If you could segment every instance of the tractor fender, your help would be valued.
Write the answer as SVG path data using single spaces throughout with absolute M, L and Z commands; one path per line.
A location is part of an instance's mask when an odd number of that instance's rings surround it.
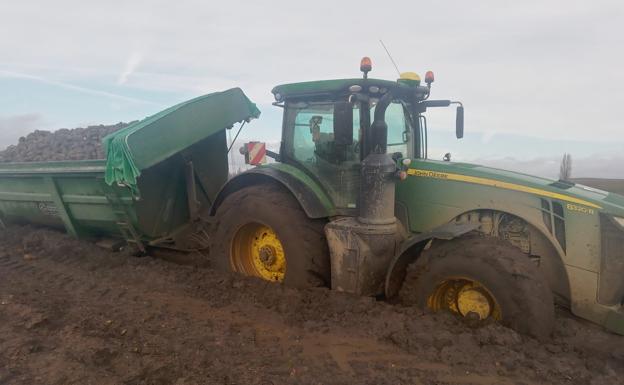
M 518 210 L 509 209 L 504 211 L 496 208 L 480 207 L 464 212 L 453 219 L 459 223 L 465 215 L 477 214 L 481 212 L 488 212 L 492 215 L 500 214 L 516 218 L 525 224 L 530 235 L 532 252 L 531 253 L 540 257 L 539 266 L 552 290 L 556 295 L 558 301 L 563 300 L 562 304 L 569 307 L 569 303 L 572 299 L 571 295 L 570 278 L 565 263 L 566 254 L 553 234 L 546 229 L 544 222 L 541 223 L 534 218 Z M 503 239 L 501 235 L 493 235 Z M 535 251 L 532 247 L 536 247 Z
M 219 191 L 210 210 L 210 216 L 214 216 L 218 208 L 226 197 L 235 192 L 243 188 L 253 185 L 268 183 L 274 183 L 282 186 L 292 193 L 297 200 L 308 217 L 313 219 L 324 218 L 334 215 L 333 209 L 330 200 L 318 184 L 309 177 L 291 166 L 282 165 L 280 168 L 270 167 L 256 167 L 234 177 L 227 182 Z
M 387 271 L 385 283 L 385 294 L 386 298 L 391 298 L 397 295 L 402 285 L 406 275 L 407 267 L 416 260 L 429 241 L 433 239 L 450 240 L 461 236 L 465 234 L 478 229 L 480 225 L 479 223 L 459 223 L 451 222 L 438 227 L 426 232 L 413 235 L 408 238 L 404 241 L 392 260 Z

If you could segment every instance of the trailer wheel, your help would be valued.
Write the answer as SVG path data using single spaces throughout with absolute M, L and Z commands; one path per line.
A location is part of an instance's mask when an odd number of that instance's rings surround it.
M 329 281 L 329 253 L 323 230 L 326 220 L 310 219 L 290 192 L 277 185 L 263 184 L 244 188 L 233 193 L 223 201 L 216 214 L 216 227 L 212 237 L 210 252 L 215 267 L 275 282 L 281 282 L 292 287 L 309 287 L 326 285 Z
M 427 307 L 434 311 L 447 310 L 478 324 L 497 321 L 520 332 L 542 339 L 547 338 L 552 332 L 554 325 L 554 303 L 552 294 L 545 280 L 536 266 L 522 251 L 502 240 L 494 238 L 470 237 L 435 243 L 418 259 L 414 266 L 416 271 L 415 298 L 419 306 L 423 308 Z

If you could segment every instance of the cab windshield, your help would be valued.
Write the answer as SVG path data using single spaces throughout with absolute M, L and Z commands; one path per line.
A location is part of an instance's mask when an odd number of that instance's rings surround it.
M 370 122 L 374 119 L 375 101 L 371 102 L 372 106 L 353 103 L 353 142 L 349 144 L 339 144 L 334 142 L 334 102 L 311 102 L 287 103 L 285 107 L 284 131 L 285 149 L 288 157 L 309 171 L 312 176 L 317 178 L 330 195 L 337 207 L 355 208 L 359 183 L 360 146 L 363 127 L 360 123 L 361 109 L 365 108 L 370 111 Z M 412 156 L 411 129 L 404 106 L 401 102 L 390 103 L 385 115 L 388 128 L 387 153 L 401 153 L 402 158 Z

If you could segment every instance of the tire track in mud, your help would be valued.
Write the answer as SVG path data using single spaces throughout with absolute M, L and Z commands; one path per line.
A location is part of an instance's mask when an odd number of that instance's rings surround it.
M 499 326 L 477 331 L 467 329 L 450 317 L 424 315 L 413 310 L 319 289 L 300 291 L 203 269 L 175 265 L 150 258 L 134 258 L 105 252 L 92 246 L 48 231 L 40 245 L 25 258 L 20 242 L 33 229 L 16 229 L 13 236 L 0 236 L 0 243 L 4 250 L 0 257 L 0 367 L 9 368 L 4 375 L 0 369 L 0 383 L 21 384 L 41 383 L 166 384 L 280 384 L 284 383 L 337 384 L 468 384 L 594 383 L 601 384 L 618 383 L 618 375 L 624 375 L 624 353 L 603 351 L 600 347 L 584 350 L 583 346 L 555 340 L 548 348 Z M 55 248 L 56 243 L 72 246 Z
M 57 289 L 60 295 L 71 300 L 82 300 L 83 296 L 93 295 L 100 301 L 117 301 L 124 296 L 131 296 L 134 302 L 140 302 L 150 311 L 166 309 L 167 313 L 189 316 L 191 322 L 200 324 L 207 321 L 232 324 L 240 328 L 251 328 L 256 335 L 269 335 L 275 337 L 280 348 L 280 355 L 295 352 L 304 360 L 326 360 L 333 366 L 348 375 L 356 376 L 359 372 L 351 366 L 374 361 L 378 365 L 382 364 L 391 368 L 400 367 L 418 370 L 424 376 L 429 377 L 443 373 L 447 383 L 495 383 L 486 377 L 477 376 L 472 380 L 462 377 L 453 379 L 453 370 L 449 365 L 430 363 L 411 363 L 413 358 L 391 345 L 384 346 L 374 339 L 366 338 L 346 338 L 339 334 L 310 334 L 302 337 L 297 333 L 286 331 L 287 327 L 279 319 L 265 314 L 251 322 L 239 309 L 226 307 L 219 309 L 209 308 L 204 300 L 158 292 L 149 292 L 143 287 L 131 287 L 127 290 L 109 287 L 116 284 L 116 280 L 94 282 L 83 276 L 84 272 L 62 263 L 50 263 L 44 260 L 31 261 L 32 266 L 27 266 L 25 261 L 14 260 L 12 271 L 20 271 L 19 276 L 13 276 L 8 281 L 11 285 L 20 286 L 27 281 L 36 281 L 50 290 Z M 23 267 L 30 267 L 27 271 L 31 276 L 24 273 Z M 293 372 L 289 370 L 282 373 L 290 376 Z

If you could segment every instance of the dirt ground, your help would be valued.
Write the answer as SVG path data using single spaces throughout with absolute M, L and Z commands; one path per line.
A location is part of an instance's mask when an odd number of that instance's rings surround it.
M 346 295 L 325 289 L 297 290 L 252 279 L 216 272 L 207 267 L 174 264 L 159 258 L 130 256 L 106 251 L 89 243 L 75 240 L 54 231 L 27 227 L 11 227 L 0 231 L 0 384 L 257 384 L 261 385 L 300 384 L 623 384 L 624 372 L 624 337 L 616 336 L 559 309 L 555 336 L 544 344 L 495 324 L 474 330 L 447 314 L 427 314 L 410 307 Z

